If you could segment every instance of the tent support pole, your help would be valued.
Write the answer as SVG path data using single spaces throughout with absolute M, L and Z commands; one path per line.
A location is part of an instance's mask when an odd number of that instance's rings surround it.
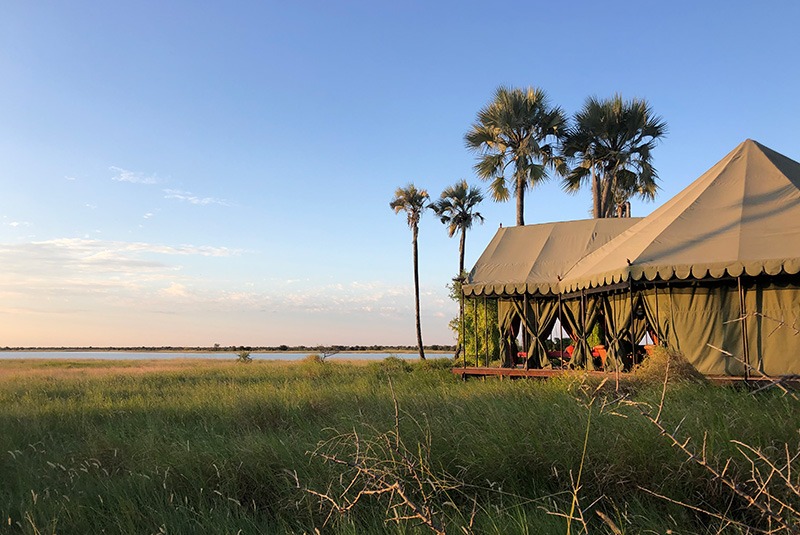
M 459 348 L 462 355 L 464 369 L 466 369 L 466 345 L 464 313 L 464 304 L 465 298 L 463 286 L 463 278 L 460 282 L 460 311 L 459 309 L 460 317 L 459 319 L 460 323 L 459 337 L 460 346 L 457 346 L 457 351 Z M 466 381 L 466 373 L 462 376 Z
M 485 355 L 485 359 L 486 367 L 489 368 L 489 346 L 488 323 L 488 315 L 487 298 L 485 293 L 483 297 L 484 319 L 484 334 L 485 348 L 486 350 Z
M 669 311 L 670 327 L 674 326 L 674 306 L 672 294 L 672 287 L 668 281 L 667 285 L 668 297 Z M 679 343 L 676 336 L 675 344 Z
M 586 322 L 586 314 L 585 293 L 583 289 L 581 289 L 581 312 L 582 336 L 584 344 L 584 349 L 588 348 L 588 336 Z M 593 357 L 592 352 L 590 347 L 589 350 L 589 354 L 584 356 L 586 361 L 585 368 L 588 369 L 594 369 L 592 361 Z
M 475 349 L 475 357 L 476 367 L 480 367 L 479 360 L 478 337 L 477 314 L 477 299 L 473 299 L 473 318 Z
M 523 329 L 522 333 L 523 337 L 523 344 L 526 356 L 525 361 L 524 369 L 527 371 L 529 368 L 529 363 L 528 354 L 530 350 L 529 346 L 530 342 L 528 332 L 528 294 L 524 292 L 523 297 Z
M 563 334 L 564 332 L 562 314 L 562 295 L 560 292 L 558 295 L 558 309 L 559 331 L 559 351 L 561 356 L 560 359 L 561 367 L 564 368 L 564 361 L 563 354 L 564 350 L 563 345 Z
M 742 337 L 743 349 L 745 365 L 745 380 L 750 379 L 750 367 L 749 348 L 747 332 L 747 319 L 744 289 L 742 285 L 741 276 L 737 276 L 737 284 L 739 297 L 740 313 Z
M 656 345 L 663 345 L 662 339 L 663 337 L 661 332 L 659 311 L 658 290 L 658 286 L 654 282 L 655 302 L 656 330 L 655 328 L 657 338 Z
M 629 336 L 631 348 L 631 359 L 632 365 L 636 365 L 636 343 L 638 341 L 634 339 L 634 305 L 633 282 L 632 277 L 629 281 L 629 300 L 630 306 L 629 329 Z

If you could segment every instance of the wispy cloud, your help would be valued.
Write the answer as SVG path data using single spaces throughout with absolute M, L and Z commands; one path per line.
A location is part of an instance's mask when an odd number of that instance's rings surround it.
M 147 175 L 143 173 L 124 169 L 114 166 L 112 166 L 108 169 L 112 171 L 116 174 L 111 179 L 118 182 L 125 182 L 139 184 L 155 184 L 159 181 L 155 175 Z
M 164 189 L 165 197 L 167 199 L 174 199 L 196 205 L 205 206 L 214 204 L 224 206 L 232 206 L 228 200 L 211 197 L 201 197 L 193 194 L 193 193 L 185 191 L 172 189 Z
M 24 221 L 12 221 L 8 223 L 8 226 L 15 228 L 22 227 L 29 227 L 31 223 Z
M 71 254 L 80 256 L 89 254 L 93 255 L 98 253 L 107 254 L 136 253 L 154 253 L 168 255 L 192 255 L 222 257 L 234 256 L 240 254 L 240 250 L 223 247 L 184 245 L 169 245 L 140 242 L 128 242 L 105 240 L 98 240 L 74 238 L 61 238 L 52 240 L 31 243 L 30 246 L 46 249 L 57 249 Z
M 68 238 L 18 244 L 0 244 L 0 298 L 9 305 L 15 302 L 36 302 L 45 308 L 94 299 L 102 299 L 100 306 L 128 306 L 142 308 L 166 299 L 171 305 L 177 297 L 188 303 L 189 292 L 185 283 L 192 278 L 174 257 L 231 257 L 237 255 L 238 251 L 222 247 L 183 245 L 169 245 L 90 239 Z M 205 287 L 201 281 L 198 287 Z
M 227 248 L 199 245 L 173 245 L 94 239 L 65 238 L 25 243 L 0 243 L 0 316 L 31 330 L 31 344 L 42 344 L 41 340 L 72 340 L 73 334 L 84 341 L 75 344 L 99 344 L 96 337 L 105 329 L 77 332 L 99 321 L 117 325 L 108 335 L 130 337 L 135 344 L 161 344 L 148 338 L 162 327 L 154 315 L 168 314 L 175 321 L 163 327 L 175 345 L 217 334 L 224 323 L 239 337 L 276 336 L 272 344 L 295 338 L 298 343 L 308 343 L 307 325 L 315 325 L 314 331 L 326 343 L 351 337 L 384 343 L 389 328 L 402 341 L 413 320 L 413 289 L 408 285 L 396 285 L 379 281 L 289 280 L 285 276 L 266 280 L 260 275 L 250 280 L 236 281 L 212 275 L 220 265 L 219 257 L 235 257 L 245 252 Z M 444 322 L 456 313 L 457 305 L 423 287 L 422 298 L 426 316 Z M 361 326 L 364 332 L 349 335 L 345 327 L 349 323 Z M 268 324 L 278 330 L 273 335 L 261 333 L 268 313 Z M 208 270 L 203 265 L 203 257 L 209 257 Z M 172 331 L 183 324 L 183 334 Z M 243 259 L 230 258 L 231 266 Z
M 186 245 L 169 245 L 81 238 L 65 238 L 18 244 L 0 244 L 0 262 L 4 267 L 4 274 L 22 280 L 32 277 L 45 277 L 49 279 L 76 276 L 101 279 L 105 277 L 116 279 L 169 272 L 181 269 L 163 257 L 187 256 L 210 257 L 230 257 L 239 255 L 240 251 L 222 247 Z

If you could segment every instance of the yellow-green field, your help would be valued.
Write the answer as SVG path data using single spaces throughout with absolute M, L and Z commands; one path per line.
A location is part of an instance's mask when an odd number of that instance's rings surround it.
M 0 361 L 0 533 L 315 533 L 430 533 L 435 528 L 451 533 L 755 533 L 796 519 L 777 503 L 800 509 L 794 468 L 800 429 L 800 402 L 776 389 L 758 393 L 677 381 L 668 386 L 659 422 L 700 456 L 691 461 L 641 413 L 657 414 L 662 392 L 660 379 L 626 382 L 621 392 L 588 383 L 578 375 L 550 381 L 457 381 L 441 363 L 420 365 L 391 359 L 369 363 L 189 361 Z M 729 478 L 780 516 L 774 519 L 725 485 Z M 713 477 L 701 462 L 720 471 L 728 463 L 723 479 Z M 769 477 L 769 467 L 748 445 L 773 462 L 776 471 Z M 770 479 L 759 493 L 754 481 Z M 345 512 L 332 511 L 334 504 L 351 507 Z M 359 490 L 384 491 L 358 497 Z M 394 522 L 392 516 L 417 516 Z

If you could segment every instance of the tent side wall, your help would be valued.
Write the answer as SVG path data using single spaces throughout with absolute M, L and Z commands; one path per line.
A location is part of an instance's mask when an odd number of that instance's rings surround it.
M 737 281 L 672 284 L 665 286 L 645 288 L 639 292 L 650 323 L 654 326 L 661 343 L 673 351 L 682 355 L 702 374 L 734 376 L 758 375 L 757 370 L 774 376 L 800 374 L 800 286 L 797 282 L 768 278 L 746 280 L 743 286 L 743 303 L 740 302 Z M 752 369 L 747 370 L 746 360 Z
M 787 375 L 800 375 L 800 305 L 800 281 L 795 277 L 791 280 L 776 280 L 755 284 L 745 289 L 745 311 L 747 315 L 746 329 L 751 364 L 770 376 Z
M 701 373 L 709 375 L 744 375 L 744 364 L 725 355 L 720 349 L 742 358 L 743 348 L 738 292 L 735 281 L 731 284 L 707 286 L 673 285 L 656 289 L 644 289 L 641 294 L 651 324 L 657 325 L 656 331 L 660 336 L 660 344 L 681 355 Z

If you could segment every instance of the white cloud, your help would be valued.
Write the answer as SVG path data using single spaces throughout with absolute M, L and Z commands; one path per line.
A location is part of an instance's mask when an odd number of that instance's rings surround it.
M 169 286 L 161 291 L 162 295 L 169 297 L 178 297 L 182 298 L 189 297 L 189 293 L 186 286 L 183 284 L 175 282 L 172 282 Z
M 196 205 L 204 206 L 214 204 L 225 206 L 232 206 L 230 202 L 224 199 L 220 199 L 211 197 L 200 197 L 193 194 L 194 193 L 179 190 L 168 189 L 163 190 L 166 199 L 174 199 Z
M 72 176 L 65 176 L 64 178 L 68 181 L 73 181 L 77 180 L 76 177 Z
M 149 219 L 153 217 L 154 215 L 153 213 L 147 212 L 149 213 L 145 213 L 143 216 L 144 219 Z
M 114 166 L 112 166 L 108 169 L 116 173 L 111 179 L 118 182 L 126 182 L 140 184 L 156 184 L 159 180 L 153 175 L 146 175 L 142 173 L 127 170 Z
M 31 223 L 23 221 L 22 222 L 18 221 L 13 221 L 8 223 L 8 226 L 15 228 L 22 227 L 29 227 Z

